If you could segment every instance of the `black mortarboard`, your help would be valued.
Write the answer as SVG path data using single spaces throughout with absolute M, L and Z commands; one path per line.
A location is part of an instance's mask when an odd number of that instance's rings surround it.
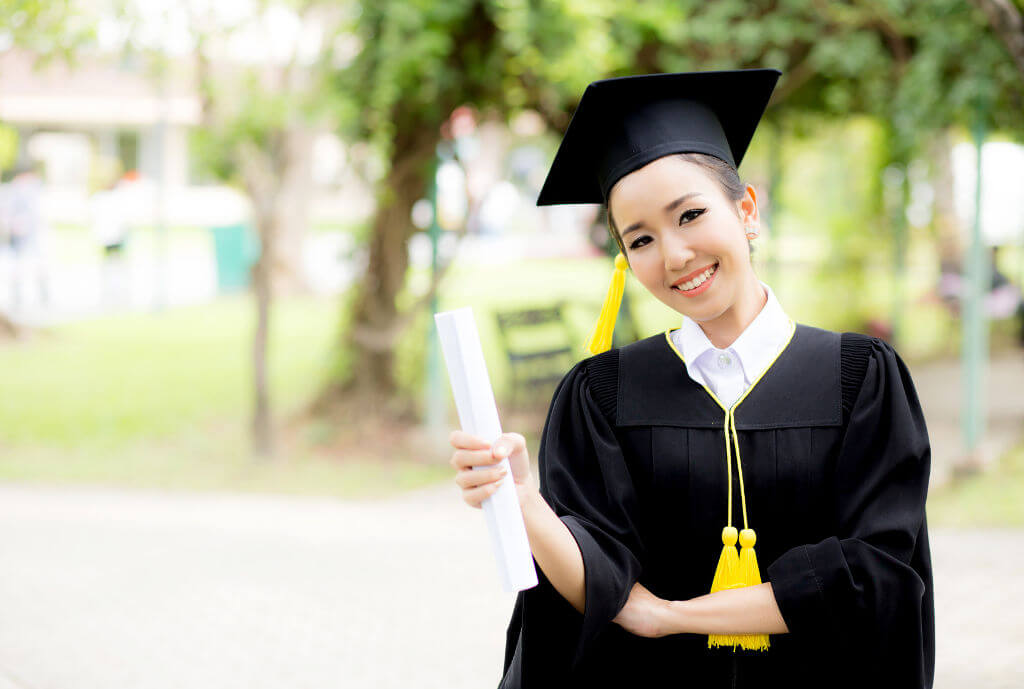
M 537 205 L 585 203 L 605 203 L 609 191 L 618 179 L 660 157 L 674 153 L 699 152 L 716 156 L 736 167 L 740 164 L 781 72 L 774 69 L 748 69 L 742 70 L 652 74 L 593 81 L 584 92 L 562 141 L 537 200 Z

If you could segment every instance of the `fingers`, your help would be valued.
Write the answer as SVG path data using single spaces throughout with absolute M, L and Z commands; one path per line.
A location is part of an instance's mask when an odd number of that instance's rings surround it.
M 463 498 L 470 506 L 478 508 L 481 507 L 481 503 L 496 492 L 504 480 L 504 477 L 494 481 L 471 489 L 463 490 Z
M 491 444 L 474 435 L 465 432 L 461 430 L 453 430 L 449 437 L 449 443 L 457 449 L 477 450 L 490 448 Z
M 518 433 L 508 432 L 510 433 L 503 433 L 494 443 L 492 449 L 493 455 L 496 459 L 500 459 L 516 452 L 525 450 L 526 446 L 525 437 Z
M 471 489 L 487 483 L 495 481 L 508 473 L 503 466 L 499 465 L 488 469 L 464 469 L 458 472 L 455 479 L 456 484 L 465 489 Z
M 449 463 L 457 470 L 455 482 L 462 490 L 463 500 L 471 506 L 478 509 L 482 507 L 482 502 L 495 493 L 503 482 L 507 471 L 500 461 L 513 453 L 526 450 L 525 438 L 519 433 L 503 433 L 492 445 L 479 437 L 460 430 L 453 430 L 448 438 L 455 450 Z
M 456 450 L 453 454 L 450 463 L 455 469 L 467 469 L 478 466 L 484 466 L 496 464 L 499 460 L 494 459 L 490 448 L 481 450 Z

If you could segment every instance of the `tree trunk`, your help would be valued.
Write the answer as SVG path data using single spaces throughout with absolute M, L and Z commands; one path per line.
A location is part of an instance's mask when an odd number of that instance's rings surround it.
M 254 456 L 261 458 L 273 457 L 275 448 L 267 378 L 267 355 L 272 295 L 272 283 L 270 274 L 271 258 L 265 242 L 264 251 L 253 269 L 253 281 L 257 310 L 257 318 L 252 348 L 254 381 L 254 404 L 252 420 L 252 439 Z M 261 235 L 270 234 L 261 231 Z
M 18 339 L 21 335 L 21 329 L 9 318 L 4 314 L 0 312 L 0 340 L 7 339 Z
M 424 125 L 413 127 L 395 142 L 390 169 L 378 192 L 378 207 L 373 221 L 367 269 L 357 289 L 349 329 L 342 344 L 353 356 L 347 379 L 333 384 L 318 402 L 331 404 L 338 395 L 353 402 L 351 409 L 370 416 L 408 417 L 410 407 L 397 398 L 397 387 L 393 370 L 395 347 L 407 322 L 398 311 L 396 300 L 404 285 L 408 266 L 408 241 L 414 230 L 410 217 L 413 204 L 424 195 L 439 138 L 436 127 Z
M 303 271 L 303 245 L 309 221 L 312 151 L 315 132 L 307 128 L 294 126 L 283 133 L 284 149 L 280 158 L 275 215 L 277 224 L 275 231 L 275 259 L 271 274 L 273 293 L 277 295 L 305 292 L 308 288 Z
M 276 453 L 267 369 L 271 309 L 275 294 L 301 289 L 301 244 L 308 218 L 308 194 L 313 132 L 300 124 L 273 133 L 266 147 L 244 146 L 238 151 L 239 162 L 253 209 L 261 246 L 260 258 L 253 268 L 253 287 L 257 310 L 257 319 L 252 346 L 254 398 L 252 425 L 252 439 L 254 455 L 265 458 L 271 457 Z M 285 257 L 290 256 L 297 259 L 295 266 Z

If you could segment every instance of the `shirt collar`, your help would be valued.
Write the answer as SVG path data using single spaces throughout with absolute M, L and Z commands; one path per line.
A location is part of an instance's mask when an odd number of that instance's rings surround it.
M 789 335 L 791 322 L 770 287 L 765 282 L 760 282 L 767 294 L 767 301 L 755 318 L 727 349 L 733 351 L 740 361 L 749 382 L 761 374 L 777 354 Z M 687 316 L 683 316 L 680 331 L 681 352 L 686 363 L 694 362 L 706 352 L 715 348 L 697 322 Z

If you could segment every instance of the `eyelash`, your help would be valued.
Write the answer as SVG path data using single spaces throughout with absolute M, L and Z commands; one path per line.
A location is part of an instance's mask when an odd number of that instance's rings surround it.
M 691 222 L 701 215 L 706 211 L 706 208 L 701 208 L 697 209 L 689 209 L 680 216 L 680 226 L 684 225 L 683 219 L 693 212 L 694 214 L 689 222 Z M 631 250 L 635 250 L 644 245 L 637 245 L 641 240 L 649 238 L 645 235 L 640 237 L 639 237 L 632 242 L 629 247 Z

